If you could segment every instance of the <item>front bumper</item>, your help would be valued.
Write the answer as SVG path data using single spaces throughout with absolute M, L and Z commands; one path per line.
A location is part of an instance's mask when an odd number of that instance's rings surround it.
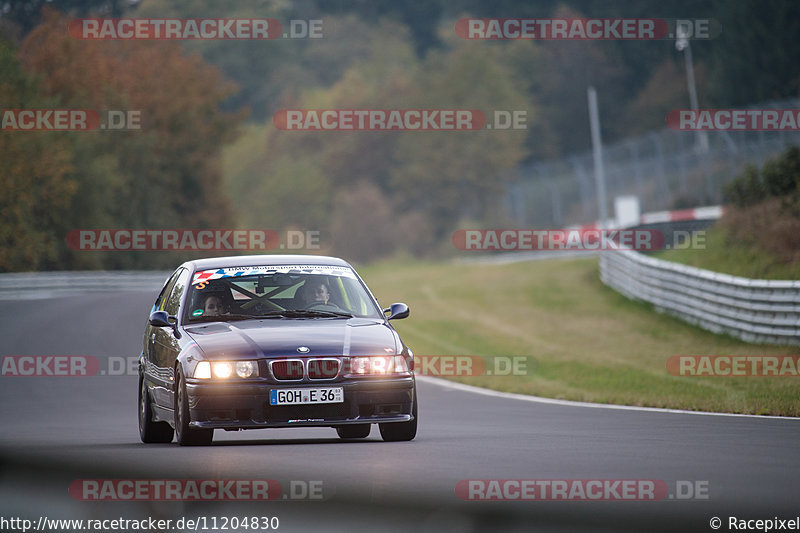
M 191 418 L 190 426 L 198 428 L 241 429 L 253 429 L 275 427 L 326 427 L 353 424 L 397 422 L 407 422 L 413 420 L 412 409 L 415 388 L 413 376 L 366 378 L 314 384 L 308 383 L 290 385 L 260 382 L 236 382 L 216 383 L 189 379 L 186 384 Z M 274 406 L 269 404 L 269 394 L 271 389 L 292 389 L 306 387 L 342 387 L 344 391 L 344 402 L 336 404 L 288 405 Z

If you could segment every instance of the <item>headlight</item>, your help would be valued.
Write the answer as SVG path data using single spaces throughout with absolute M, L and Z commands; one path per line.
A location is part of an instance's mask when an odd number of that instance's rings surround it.
M 404 357 L 399 355 L 397 356 L 376 356 L 354 357 L 350 357 L 350 373 L 361 375 L 382 375 L 408 372 L 409 370 Z
M 256 361 L 243 361 L 231 362 L 223 361 L 215 362 L 201 361 L 196 366 L 194 372 L 193 377 L 200 379 L 210 379 L 212 376 L 218 379 L 227 379 L 233 376 L 234 374 L 240 378 L 248 378 L 258 376 L 258 365 Z
M 200 361 L 195 368 L 193 376 L 194 378 L 203 379 L 211 379 L 211 367 L 209 361 Z
M 240 361 L 235 363 L 235 370 L 237 375 L 241 378 L 247 378 L 252 377 L 258 374 L 257 362 L 253 361 Z
M 233 365 L 229 362 L 213 362 L 213 372 L 215 377 L 223 379 L 230 377 L 233 372 Z

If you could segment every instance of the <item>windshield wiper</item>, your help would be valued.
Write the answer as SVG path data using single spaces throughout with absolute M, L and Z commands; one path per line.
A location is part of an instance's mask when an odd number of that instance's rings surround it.
M 341 318 L 353 318 L 352 314 L 344 312 L 332 311 L 310 310 L 290 310 L 277 311 L 271 311 L 257 317 L 271 317 L 276 316 L 290 318 Z

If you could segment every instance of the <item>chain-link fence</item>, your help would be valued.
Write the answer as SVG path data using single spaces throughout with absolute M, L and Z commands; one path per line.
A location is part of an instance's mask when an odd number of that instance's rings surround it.
M 603 152 L 609 217 L 613 215 L 613 197 L 632 194 L 639 198 L 642 212 L 648 212 L 722 203 L 722 187 L 741 173 L 747 163 L 762 166 L 766 159 L 777 154 L 790 145 L 800 144 L 800 131 L 764 132 L 706 132 L 704 141 L 699 133 L 665 129 L 605 146 Z M 505 201 L 506 213 L 516 224 L 543 227 L 561 227 L 592 222 L 599 218 L 592 152 L 590 151 L 558 160 L 531 164 L 516 170 L 516 180 L 509 188 Z M 761 109 L 800 109 L 800 99 L 789 99 L 750 107 Z

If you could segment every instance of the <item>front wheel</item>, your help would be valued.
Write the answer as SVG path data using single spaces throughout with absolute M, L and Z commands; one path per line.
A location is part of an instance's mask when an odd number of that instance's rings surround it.
M 189 426 L 190 418 L 190 414 L 186 389 L 185 380 L 182 370 L 178 369 L 177 378 L 175 399 L 175 427 L 176 441 L 182 446 L 202 446 L 211 444 L 213 437 L 213 429 L 203 428 L 192 428 Z
M 416 389 L 414 391 L 414 401 L 412 411 L 414 419 L 408 422 L 380 423 L 379 426 L 380 433 L 384 441 L 388 442 L 405 441 L 410 441 L 414 439 L 417 431 L 418 415 Z
M 138 409 L 138 421 L 140 438 L 143 443 L 168 443 L 172 441 L 174 432 L 172 427 L 166 422 L 157 422 L 153 421 L 152 409 L 148 391 L 143 376 L 140 376 L 139 382 Z

